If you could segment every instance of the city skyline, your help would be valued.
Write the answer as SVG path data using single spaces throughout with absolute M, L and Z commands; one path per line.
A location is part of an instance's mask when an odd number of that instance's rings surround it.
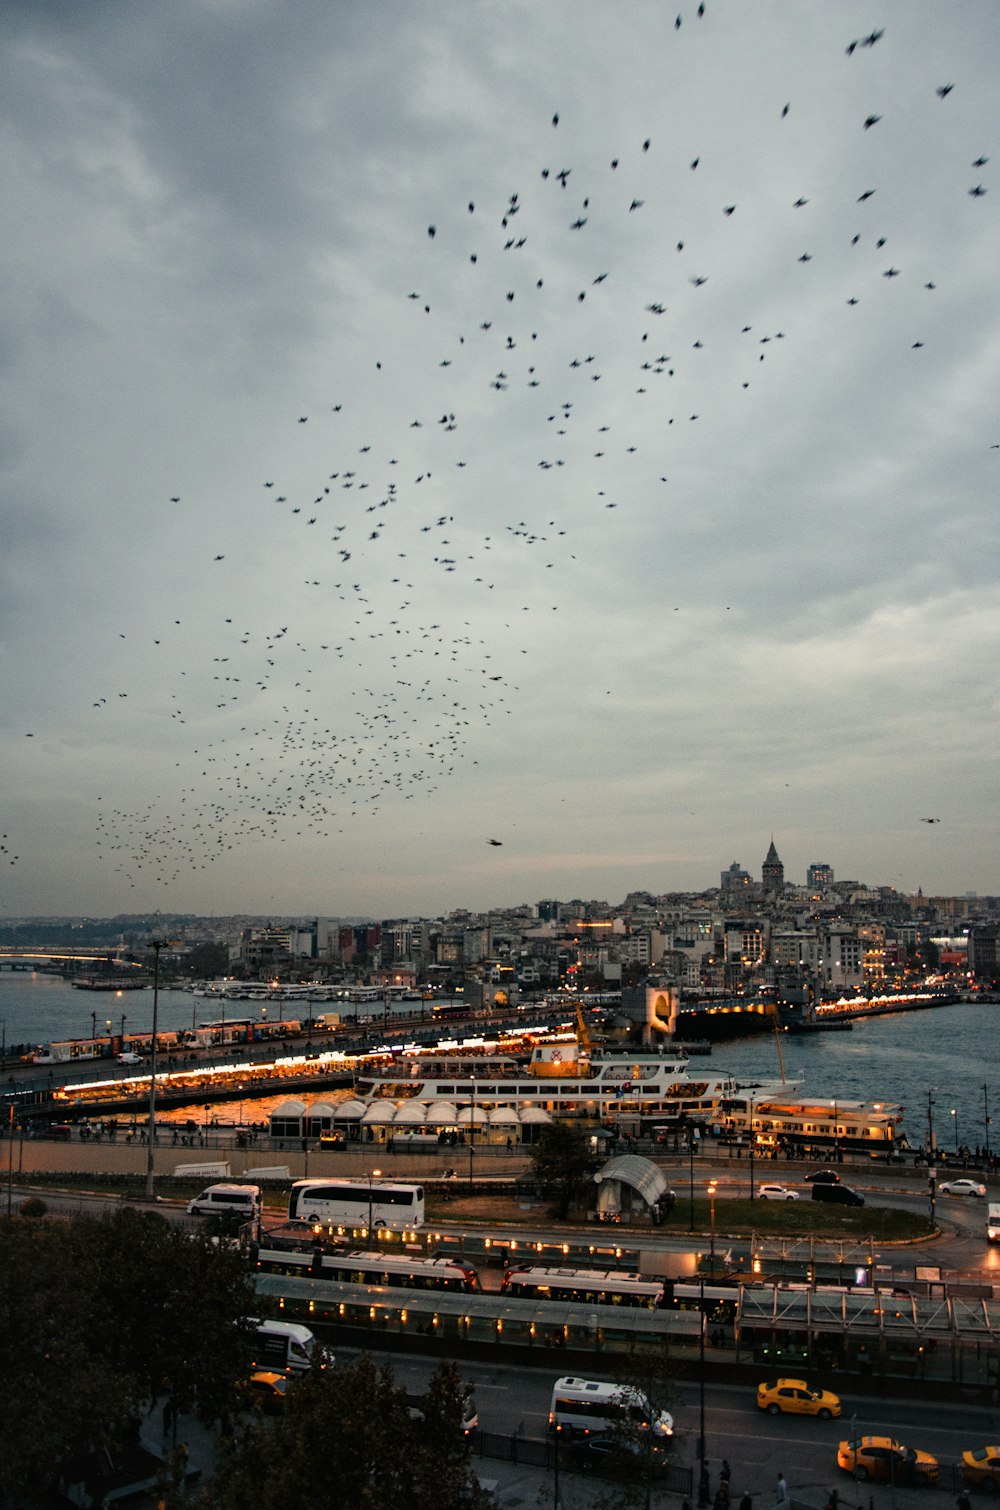
M 1000 110 L 992 76 L 1000 19 L 986 0 L 951 9 L 923 0 L 748 8 L 723 0 L 663 10 L 639 0 L 626 19 L 602 3 L 379 5 L 140 4 L 122 8 L 13 4 L 3 15 L 7 262 L 13 320 L 3 361 L 5 517 L 0 916 L 153 912 L 402 916 L 500 908 L 532 898 L 708 891 L 734 859 L 756 878 L 772 838 L 790 879 L 823 862 L 837 875 L 933 896 L 998 893 L 996 715 L 1000 317 L 995 298 Z

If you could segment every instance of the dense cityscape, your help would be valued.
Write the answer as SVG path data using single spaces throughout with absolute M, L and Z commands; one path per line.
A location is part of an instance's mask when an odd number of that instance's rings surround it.
M 787 879 L 773 839 L 756 877 L 736 861 L 721 873 L 719 887 L 700 893 L 631 893 L 618 903 L 594 899 L 546 900 L 479 914 L 458 909 L 438 918 L 199 918 L 166 914 L 95 919 L 10 918 L 0 925 L 0 948 L 83 945 L 143 954 L 151 939 L 169 940 L 164 969 L 182 973 L 212 945 L 219 975 L 234 972 L 246 978 L 364 983 L 374 986 L 464 988 L 471 1001 L 485 993 L 528 994 L 564 986 L 613 990 L 656 971 L 694 998 L 795 990 L 808 984 L 823 995 L 898 988 L 915 981 L 995 983 L 1000 896 L 925 897 L 855 880 L 838 880 L 824 862 L 811 864 L 802 883 Z

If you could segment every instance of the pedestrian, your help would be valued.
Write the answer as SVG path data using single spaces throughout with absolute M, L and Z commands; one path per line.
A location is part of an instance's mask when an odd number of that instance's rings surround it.
M 753 1510 L 752 1499 L 750 1492 L 745 1490 L 742 1495 L 739 1505 L 739 1510 Z
M 787 1506 L 789 1502 L 788 1489 L 787 1484 L 782 1472 L 779 1471 L 776 1484 L 775 1493 L 775 1507 L 782 1507 Z
M 831 1489 L 826 1503 L 825 1510 L 838 1510 L 839 1500 L 839 1495 L 837 1489 Z
M 720 1481 L 727 1485 L 727 1492 L 731 1477 L 731 1468 L 728 1460 L 724 1458 L 722 1462 L 720 1473 Z
M 957 1510 L 971 1510 L 971 1501 L 967 1490 L 963 1488 L 957 1499 Z

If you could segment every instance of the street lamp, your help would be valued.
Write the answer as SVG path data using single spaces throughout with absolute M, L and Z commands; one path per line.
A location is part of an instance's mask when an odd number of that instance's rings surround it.
M 715 1262 L 715 1207 L 716 1183 L 713 1179 L 707 1186 L 710 1203 L 710 1276 L 713 1283 L 715 1276 L 714 1272 Z
M 757 1142 L 757 1134 L 754 1133 L 754 1099 L 751 1095 L 751 1200 L 754 1199 L 754 1147 Z
M 927 1154 L 928 1160 L 928 1193 L 930 1222 L 933 1227 L 935 1217 L 935 1193 L 936 1171 L 934 1161 L 935 1140 L 933 1125 L 933 1109 L 934 1103 L 933 1094 L 935 1087 L 928 1088 L 927 1099 L 928 1146 Z
M 149 1202 L 154 1199 L 155 1102 L 156 1092 L 158 1001 L 160 952 L 166 940 L 158 939 L 150 941 L 154 954 L 153 1000 L 148 1116 L 147 1133 L 147 1163 L 145 1187 L 145 1197 Z
M 954 1147 L 956 1160 L 959 1152 L 959 1129 L 957 1109 L 953 1107 L 950 1110 L 950 1114 L 954 1121 Z
M 699 1276 L 699 1318 L 700 1322 L 699 1335 L 699 1432 L 697 1453 L 699 1474 L 697 1501 L 699 1510 L 705 1510 L 709 1503 L 707 1477 L 705 1469 L 706 1455 L 705 1408 L 705 1317 L 704 1276 L 702 1271 Z
M 991 1121 L 989 1113 L 988 1092 L 988 1086 L 984 1083 L 982 1088 L 984 1097 L 984 1115 L 985 1137 L 985 1156 L 988 1164 L 990 1157 L 990 1152 L 989 1133 Z
M 381 1177 L 381 1169 L 374 1169 L 367 1175 L 369 1191 L 368 1208 L 368 1234 L 371 1235 L 373 1218 L 373 1185 L 375 1180 Z
M 693 1127 L 689 1122 L 687 1130 L 689 1149 L 689 1230 L 692 1234 L 695 1230 L 694 1211 L 694 1150 Z

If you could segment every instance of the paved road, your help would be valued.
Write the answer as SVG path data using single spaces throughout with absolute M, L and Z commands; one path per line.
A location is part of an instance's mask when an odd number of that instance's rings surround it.
M 1000 1411 L 966 1404 L 916 1403 L 900 1399 L 844 1401 L 844 1417 L 830 1422 L 761 1415 L 754 1402 L 753 1388 L 710 1385 L 706 1386 L 706 1441 L 714 1493 L 723 1456 L 731 1462 L 734 1505 L 746 1489 L 753 1495 L 755 1510 L 772 1510 L 774 1486 L 780 1471 L 785 1476 L 794 1504 L 806 1510 L 823 1510 L 830 1489 L 837 1488 L 845 1510 L 938 1510 L 955 1502 L 949 1471 L 938 1488 L 925 1490 L 856 1484 L 836 1467 L 837 1444 L 855 1425 L 866 1434 L 887 1434 L 936 1454 L 944 1466 L 957 1461 L 963 1449 L 1000 1439 Z M 520 1427 L 528 1437 L 543 1437 L 556 1367 L 532 1369 L 487 1363 L 465 1363 L 461 1372 L 473 1387 L 483 1431 L 511 1433 Z M 481 1478 L 495 1483 L 501 1510 L 552 1503 L 552 1474 L 484 1457 L 476 1462 Z M 679 1384 L 673 1408 L 676 1430 L 675 1457 L 682 1463 L 694 1467 L 700 1415 L 697 1383 Z M 613 1485 L 573 1473 L 565 1463 L 559 1478 L 562 1510 L 586 1510 Z M 420 1393 L 433 1369 L 433 1362 L 405 1355 L 379 1354 L 379 1359 L 392 1362 L 398 1384 L 410 1391 Z M 210 1449 L 202 1433 L 192 1437 L 192 1457 Z M 337 1360 L 344 1363 L 357 1354 L 342 1348 Z

